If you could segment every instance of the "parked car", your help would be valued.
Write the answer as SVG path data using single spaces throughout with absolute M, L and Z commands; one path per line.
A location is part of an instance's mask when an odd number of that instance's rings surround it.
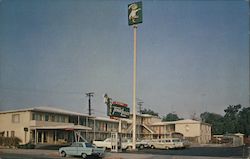
M 111 138 L 108 138 L 103 141 L 93 141 L 93 144 L 97 146 L 98 147 L 106 148 L 107 149 L 111 149 L 112 145 L 112 143 Z M 127 138 L 122 138 L 121 141 L 121 148 L 125 150 L 126 149 L 132 149 L 132 140 Z M 137 141 L 136 143 L 136 147 L 139 148 L 144 148 L 145 143 L 140 141 Z M 118 148 L 120 145 L 120 140 L 118 140 Z
M 81 156 L 82 158 L 86 158 L 88 156 L 92 155 L 100 157 L 103 157 L 105 150 L 104 148 L 97 148 L 93 145 L 91 143 L 83 142 L 75 142 L 70 145 L 71 146 L 66 147 L 62 147 L 59 149 L 59 153 L 62 157 L 66 157 L 67 155 L 74 156 Z
M 97 146 L 98 147 L 109 149 L 111 149 L 112 145 L 111 147 L 111 138 L 108 138 L 102 141 L 96 141 L 98 140 L 93 141 L 93 144 Z
M 151 145 L 150 144 L 151 140 L 140 140 L 136 142 L 136 146 L 141 149 L 146 148 L 150 148 Z
M 183 142 L 184 148 L 189 148 L 191 146 L 191 142 L 186 139 L 182 139 L 181 141 Z
M 184 145 L 182 141 L 180 140 L 182 139 L 176 138 L 168 138 L 164 139 L 160 139 L 154 140 L 150 143 L 151 147 L 151 148 L 155 149 L 153 148 L 160 149 L 173 149 L 184 148 Z
M 18 148 L 23 149 L 34 149 L 35 147 L 35 145 L 33 143 L 29 142 L 25 144 L 21 144 L 17 146 Z

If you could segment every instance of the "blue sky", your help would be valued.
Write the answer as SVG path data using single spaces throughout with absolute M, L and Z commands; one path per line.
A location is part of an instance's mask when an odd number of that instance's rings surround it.
M 96 92 L 92 101 L 95 115 L 106 115 L 106 107 L 103 101 L 103 94 L 107 93 L 115 100 L 124 102 L 132 106 L 132 76 L 133 54 L 133 28 L 128 26 L 127 13 L 127 5 L 134 1 L 98 0 L 0 0 L 0 110 L 12 109 L 39 106 L 49 106 L 87 113 L 88 107 L 88 100 L 84 94 L 88 92 Z M 229 105 L 236 104 L 241 104 L 245 107 L 249 107 L 249 8 L 247 0 L 215 1 L 202 0 L 173 1 L 148 0 L 143 2 L 143 23 L 139 25 L 137 35 L 137 72 L 137 97 L 143 100 L 143 107 L 152 109 L 162 115 L 172 112 L 176 112 L 180 116 L 188 118 L 192 113 L 198 114 L 205 111 L 220 113 Z

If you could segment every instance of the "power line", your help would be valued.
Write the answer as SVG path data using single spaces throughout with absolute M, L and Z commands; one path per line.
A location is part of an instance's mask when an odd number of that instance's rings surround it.
M 92 110 L 91 107 L 91 97 L 95 96 L 94 95 L 94 92 L 88 92 L 90 93 L 86 93 L 86 97 L 90 98 L 89 99 L 88 101 L 88 105 L 89 107 L 88 112 L 90 116 L 92 115 L 91 110 Z

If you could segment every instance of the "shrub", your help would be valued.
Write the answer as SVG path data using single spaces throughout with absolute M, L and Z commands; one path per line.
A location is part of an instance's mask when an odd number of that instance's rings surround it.
M 21 141 L 19 138 L 15 137 L 0 137 L 0 145 L 3 146 L 13 147 L 17 147 Z

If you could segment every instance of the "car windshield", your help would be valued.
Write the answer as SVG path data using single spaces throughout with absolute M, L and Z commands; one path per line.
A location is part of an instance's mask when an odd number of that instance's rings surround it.
M 86 147 L 88 147 L 93 148 L 94 146 L 90 143 L 85 143 Z
M 178 139 L 174 139 L 171 141 L 176 142 L 180 142 L 180 140 Z

